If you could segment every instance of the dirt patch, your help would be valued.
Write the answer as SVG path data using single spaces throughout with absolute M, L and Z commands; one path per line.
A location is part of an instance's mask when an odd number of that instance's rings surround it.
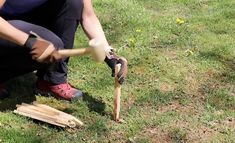
M 204 124 L 197 123 L 197 121 L 187 121 L 183 119 L 180 120 L 171 122 L 168 127 L 169 131 L 169 135 L 172 139 L 177 141 L 193 143 L 204 142 L 208 142 L 215 137 L 216 137 L 217 134 L 218 133 L 209 127 L 202 125 Z
M 194 143 L 199 142 L 209 142 L 213 141 L 210 139 L 217 138 L 215 137 L 219 135 L 217 134 L 228 134 L 230 132 L 235 132 L 235 128 L 234 130 L 235 124 L 235 118 L 226 118 L 225 120 L 221 122 L 215 121 L 211 122 L 210 125 L 211 126 L 207 126 L 201 125 L 193 127 L 195 128 L 190 128 L 190 130 L 187 135 L 187 141 L 190 142 Z M 233 130 L 230 130 L 231 129 Z
M 146 68 L 142 66 L 137 66 L 135 69 L 135 74 L 140 75 L 145 75 L 146 73 Z
M 158 112 L 163 113 L 171 111 L 175 111 L 181 114 L 180 117 L 175 120 L 171 122 L 167 125 L 168 135 L 166 136 L 172 140 L 177 141 L 194 143 L 195 142 L 205 142 L 209 141 L 215 137 L 219 132 L 213 129 L 209 126 L 207 126 L 203 124 L 199 121 L 204 109 L 201 107 L 196 106 L 195 103 L 190 103 L 187 105 L 181 105 L 178 101 L 174 101 L 176 102 L 173 102 L 168 105 L 159 107 Z M 166 130 L 165 133 L 166 135 Z
M 136 96 L 132 93 L 129 93 L 128 96 L 127 100 L 128 101 L 122 102 L 123 106 L 121 106 L 125 108 L 125 110 L 129 110 L 133 107 L 136 100 Z
M 129 94 L 128 99 L 126 103 L 129 109 L 133 106 L 136 100 L 136 96 L 132 95 L 134 94 Z
M 198 95 L 198 89 L 199 89 L 201 84 L 199 80 L 198 79 L 195 74 L 190 74 L 192 75 L 186 76 L 185 80 L 186 78 L 187 83 L 184 88 L 185 88 L 184 90 L 186 94 L 191 95 L 199 96 Z
M 170 136 L 169 136 L 168 132 L 164 130 L 154 126 L 153 127 L 149 127 L 144 129 L 143 130 L 139 135 L 133 138 L 134 141 L 137 142 L 141 141 L 142 140 L 148 140 L 149 142 L 156 143 L 168 143 L 172 141 Z
M 106 138 L 108 138 L 112 137 L 113 138 L 109 139 L 109 142 L 124 143 L 126 143 L 126 138 L 124 134 L 124 132 L 116 131 L 117 132 L 112 132 L 112 133 L 108 135 L 110 136 Z
M 219 133 L 226 134 L 229 132 L 235 132 L 235 127 L 234 129 L 235 125 L 235 118 L 229 117 L 226 118 L 226 119 L 222 121 L 218 121 L 216 120 L 209 123 L 209 124 L 213 130 Z
M 201 112 L 202 114 L 203 109 L 199 107 L 194 107 L 196 106 L 192 103 L 187 104 L 189 105 L 183 105 L 178 102 L 180 101 L 174 101 L 176 102 L 172 102 L 165 106 L 162 106 L 158 108 L 158 110 L 161 114 L 162 113 L 170 111 L 175 111 L 185 114 L 192 115 L 197 116 L 195 115 L 199 116 L 200 114 Z
M 165 53 L 163 53 L 165 57 L 172 59 L 174 59 L 178 58 L 178 53 L 176 51 L 168 50 L 166 51 L 162 51 Z
M 229 127 L 233 128 L 235 131 L 235 118 L 229 117 L 227 118 L 226 119 L 226 120 L 222 122 L 224 124 L 228 126 Z
M 218 74 L 216 72 L 214 69 L 210 69 L 206 71 L 203 75 L 204 82 L 205 81 L 209 80 Z
M 178 130 L 178 132 L 170 132 L 170 135 L 169 135 L 171 138 L 175 136 L 177 137 L 183 134 L 183 140 L 186 142 L 194 143 L 203 142 L 212 142 L 212 139 L 217 139 L 215 138 L 219 135 L 217 134 L 228 134 L 235 131 L 234 126 L 235 128 L 235 118 L 229 117 L 222 121 L 216 121 L 216 120 L 206 124 L 200 123 L 200 116 L 196 115 L 196 118 L 195 118 L 188 120 L 183 119 L 176 121 L 176 120 L 170 123 L 168 128 L 172 129 L 173 131 Z
M 180 116 L 171 121 L 167 124 L 163 125 L 154 125 L 145 127 L 142 131 L 133 137 L 129 139 L 131 143 L 144 142 L 160 143 L 179 142 L 188 142 L 192 143 L 205 142 L 210 142 L 217 138 L 218 134 L 228 134 L 235 131 L 234 127 L 235 125 L 235 118 L 230 117 L 222 121 L 214 121 L 210 123 L 201 123 L 201 117 L 204 111 L 203 107 L 199 107 L 194 103 L 190 103 L 186 106 L 182 105 L 176 100 L 168 105 L 159 107 L 157 113 L 152 110 L 148 107 L 149 108 L 144 108 L 140 111 L 143 118 L 147 118 L 162 114 L 166 112 L 173 111 L 180 113 Z M 222 114 L 219 111 L 218 114 Z
M 131 139 L 134 140 L 136 142 L 144 140 L 146 140 L 153 143 L 161 143 L 178 142 L 176 141 L 183 142 L 197 143 L 200 142 L 207 142 L 211 140 L 212 138 L 216 136 L 216 132 L 213 130 L 203 126 L 196 128 L 189 128 L 188 125 L 190 124 L 183 122 L 185 123 L 184 125 L 185 127 L 181 126 L 184 124 L 179 125 L 179 124 L 172 126 L 172 128 L 164 129 L 162 129 L 158 127 L 150 127 L 143 129 L 143 131 L 138 135 Z
M 191 143 L 202 142 L 210 142 L 211 139 L 216 136 L 216 132 L 215 132 L 211 129 L 207 127 L 203 126 L 198 126 L 200 127 L 192 128 L 191 128 L 187 134 L 187 141 Z
M 158 110 L 158 111 L 162 113 L 174 110 L 177 110 L 181 108 L 183 106 L 181 105 L 180 104 L 177 100 L 176 102 L 169 103 L 169 105 L 159 107 Z
M 169 92 L 174 91 L 175 87 L 174 86 L 167 83 L 160 83 L 160 91 L 163 92 Z

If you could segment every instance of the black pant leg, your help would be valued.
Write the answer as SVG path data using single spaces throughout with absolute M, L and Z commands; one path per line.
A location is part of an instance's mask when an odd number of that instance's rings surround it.
M 31 11 L 27 13 L 17 17 L 18 19 L 22 19 L 25 21 L 38 25 L 42 26 L 50 30 L 54 33 L 59 37 L 60 37 L 64 44 L 64 48 L 69 49 L 73 48 L 74 44 L 74 38 L 77 28 L 79 24 L 82 19 L 83 1 L 84 0 L 48 0 L 47 2 Z M 57 84 L 66 82 L 68 69 L 67 66 L 69 58 L 65 58 L 67 59 L 64 59 L 63 63 L 57 66 L 58 67 L 54 69 L 54 73 L 53 71 L 48 72 L 42 71 L 39 70 L 40 76 L 44 74 L 44 78 L 45 78 L 50 82 Z
M 1 83 L 14 77 L 31 72 L 35 70 L 44 70 L 45 72 L 49 72 L 54 70 L 54 66 L 55 67 L 62 63 L 52 64 L 49 65 L 36 62 L 34 59 L 33 61 L 30 54 L 30 50 L 20 46 L 16 44 L 6 40 L 0 39 L 0 83 Z M 33 31 L 36 33 L 41 37 L 47 40 L 52 42 L 57 47 L 61 49 L 64 47 L 62 42 L 59 37 L 58 38 L 55 34 L 48 30 L 42 27 L 35 25 L 22 21 L 17 20 L 9 21 L 9 23 L 13 25 L 15 27 L 27 33 L 31 32 L 29 31 Z

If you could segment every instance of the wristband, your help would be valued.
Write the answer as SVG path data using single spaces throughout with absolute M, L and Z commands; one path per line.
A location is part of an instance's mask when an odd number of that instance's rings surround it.
M 26 41 L 24 45 L 24 47 L 29 48 L 27 49 L 32 49 L 33 46 L 37 39 L 37 36 L 31 33 L 30 33 L 27 40 Z

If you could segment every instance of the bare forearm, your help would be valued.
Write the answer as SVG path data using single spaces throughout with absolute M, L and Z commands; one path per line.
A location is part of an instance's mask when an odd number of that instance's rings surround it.
M 28 34 L 25 33 L 19 30 L 14 27 L 1 17 L 0 18 L 0 38 L 8 40 L 17 44 L 23 46 L 26 41 L 28 37 Z
M 4 4 L 6 0 L 0 0 L 0 7 L 1 9 Z
M 87 36 L 88 38 L 89 36 L 89 39 L 97 38 L 97 37 L 104 42 L 104 44 L 107 48 L 109 45 L 105 36 L 104 32 L 100 23 L 97 17 L 95 16 L 97 15 L 91 15 L 93 16 L 88 16 L 83 19 L 82 25 L 85 32 Z

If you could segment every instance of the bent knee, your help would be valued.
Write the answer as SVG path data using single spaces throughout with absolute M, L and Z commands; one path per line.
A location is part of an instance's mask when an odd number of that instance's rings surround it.
M 11 25 L 20 30 L 24 32 L 29 34 L 31 31 L 35 33 L 40 37 L 48 41 L 49 41 L 54 44 L 54 46 L 58 49 L 62 49 L 64 48 L 64 44 L 62 40 L 55 34 L 51 31 L 41 26 L 29 23 L 24 21 L 18 20 L 12 20 L 8 21 Z
M 55 37 L 54 38 L 52 41 L 49 42 L 52 42 L 54 45 L 56 49 L 64 49 L 64 44 L 62 40 L 57 36 Z

